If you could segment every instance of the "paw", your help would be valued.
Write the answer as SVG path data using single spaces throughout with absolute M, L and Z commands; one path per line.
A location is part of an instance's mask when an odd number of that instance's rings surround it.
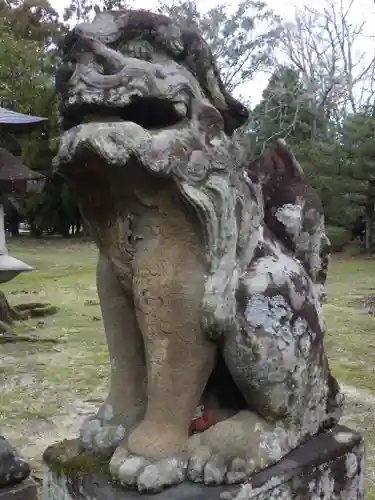
M 160 432 L 150 435 L 145 442 L 141 439 L 147 427 L 137 427 L 143 431 L 133 435 L 133 445 L 129 446 L 131 439 L 126 439 L 116 450 L 110 462 L 110 472 L 113 478 L 125 487 L 145 493 L 156 493 L 167 487 L 179 484 L 187 480 L 208 485 L 237 484 L 243 483 L 253 474 L 278 461 L 292 449 L 288 432 L 274 424 L 265 422 L 258 416 L 246 410 L 228 419 L 212 426 L 203 432 L 191 436 L 182 446 L 170 448 L 168 458 L 158 457 L 155 451 L 166 450 L 166 444 L 176 444 L 177 440 L 169 439 L 164 429 L 163 441 L 160 441 Z M 154 453 L 143 457 L 154 445 Z M 179 448 L 178 452 L 170 453 L 171 449 Z M 148 450 L 146 443 L 152 443 Z M 153 435 L 154 441 L 148 439 Z
M 189 462 L 187 472 L 187 478 L 194 482 L 200 482 L 207 485 L 238 484 L 245 482 L 253 474 L 277 462 L 292 449 L 291 442 L 294 439 L 289 437 L 289 433 L 276 425 L 265 421 L 257 415 L 247 411 L 242 411 L 236 415 L 214 425 L 199 435 L 199 441 L 194 441 L 196 435 L 189 439 Z
M 80 430 L 80 440 L 82 445 L 85 449 L 96 453 L 103 457 L 110 457 L 125 435 L 125 429 L 121 424 L 115 425 L 108 424 L 96 418 L 87 419 L 83 424 Z
M 208 486 L 227 484 L 237 484 L 246 481 L 255 470 L 255 461 L 249 458 L 235 457 L 229 457 L 220 453 L 214 453 L 209 447 L 201 447 L 196 450 L 190 458 L 187 471 L 187 478 L 191 481 L 197 483 L 203 483 Z
M 138 490 L 140 492 L 155 493 L 159 492 L 165 488 L 182 483 L 186 479 L 187 459 L 183 457 L 175 457 L 162 459 L 152 463 L 145 458 L 129 454 L 126 449 L 119 447 L 114 453 L 110 462 L 110 472 L 113 478 L 119 482 L 122 486 Z
M 124 426 L 119 423 L 114 421 L 110 405 L 104 404 L 100 409 L 97 416 L 86 419 L 83 423 L 80 430 L 80 440 L 84 449 L 94 452 L 105 458 L 109 458 L 113 453 L 125 435 L 126 430 Z
M 185 455 L 157 460 L 152 462 L 143 457 L 129 454 L 127 450 L 120 447 L 114 453 L 110 462 L 110 472 L 113 478 L 124 487 L 134 489 L 141 493 L 157 493 L 168 487 L 176 485 L 188 480 L 197 483 L 203 483 L 207 485 L 236 484 L 244 482 L 254 471 L 255 465 L 253 460 L 236 457 L 227 458 L 223 455 L 214 453 L 210 449 L 203 447 L 196 450 L 190 458 Z

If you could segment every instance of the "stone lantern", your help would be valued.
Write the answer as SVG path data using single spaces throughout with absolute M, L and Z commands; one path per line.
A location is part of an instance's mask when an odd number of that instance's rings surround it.
M 41 174 L 34 172 L 24 165 L 18 157 L 14 156 L 4 148 L 0 148 L 0 283 L 6 282 L 17 276 L 20 272 L 33 270 L 32 267 L 13 257 L 9 256 L 6 244 L 4 220 L 4 196 L 16 193 L 25 193 L 35 189 L 42 189 L 44 177 Z M 46 118 L 33 116 L 12 111 L 8 109 L 0 107 L 0 139 L 5 138 L 5 144 L 7 138 L 21 135 L 30 132 L 41 123 L 46 121 Z
M 43 187 L 44 181 L 44 176 L 31 170 L 26 166 L 16 157 L 4 149 L 0 147 L 0 283 L 6 282 L 12 279 L 21 272 L 34 269 L 27 264 L 9 255 L 8 252 L 6 242 L 4 220 L 4 196 L 11 194 L 20 194 L 39 190 Z
M 4 197 L 9 194 L 29 192 L 33 190 L 42 188 L 44 176 L 31 170 L 22 163 L 20 159 L 4 149 L 0 147 L 0 284 L 11 280 L 23 271 L 31 271 L 33 268 L 27 264 L 9 255 L 6 243 L 4 221 Z M 30 468 L 26 460 L 20 456 L 5 438 L 0 436 L 0 500 L 23 499 L 33 500 L 37 498 L 37 489 L 36 484 L 30 477 Z M 45 121 L 45 118 L 35 117 L 0 108 L 0 139 L 5 138 L 6 135 L 17 136 L 29 131 L 39 123 Z M 10 307 L 2 293 L 3 298 L 0 302 L 0 309 Z

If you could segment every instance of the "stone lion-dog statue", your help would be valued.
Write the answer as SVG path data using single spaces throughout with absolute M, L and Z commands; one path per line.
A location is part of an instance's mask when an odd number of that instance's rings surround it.
M 110 475 L 124 486 L 151 493 L 186 480 L 213 485 L 242 483 L 254 473 L 275 463 L 312 436 L 334 425 L 341 416 L 343 400 L 336 380 L 332 377 L 323 344 L 324 322 L 320 302 L 312 274 L 265 221 L 262 188 L 248 176 L 233 137 L 234 130 L 245 123 L 249 112 L 225 90 L 209 47 L 195 30 L 183 28 L 165 16 L 141 10 L 99 12 L 93 22 L 80 24 L 67 35 L 62 43 L 64 61 L 56 76 L 64 134 L 53 165 L 76 190 L 82 212 L 98 247 L 97 285 L 112 369 L 109 394 L 96 416 L 85 421 L 80 431 L 80 446 L 110 459 Z M 208 410 L 212 413 L 208 425 L 192 426 Z

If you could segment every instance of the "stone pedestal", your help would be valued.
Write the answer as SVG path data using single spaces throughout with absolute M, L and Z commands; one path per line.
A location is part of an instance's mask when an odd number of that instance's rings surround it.
M 30 468 L 26 460 L 17 453 L 17 452 L 4 437 L 0 437 L 0 500 L 36 500 L 38 497 L 37 486 L 35 482 L 29 477 L 30 473 Z
M 188 482 L 168 489 L 156 495 L 142 494 L 124 489 L 111 483 L 106 463 L 97 461 L 92 455 L 79 452 L 79 445 L 77 441 L 68 441 L 49 447 L 43 456 L 48 467 L 44 480 L 43 491 L 43 500 L 127 500 L 285 500 L 361 500 L 365 498 L 364 487 L 364 471 L 365 465 L 363 440 L 360 435 L 342 426 L 336 426 L 334 429 L 313 438 L 304 445 L 295 450 L 277 464 L 253 476 L 246 485 L 212 487 Z

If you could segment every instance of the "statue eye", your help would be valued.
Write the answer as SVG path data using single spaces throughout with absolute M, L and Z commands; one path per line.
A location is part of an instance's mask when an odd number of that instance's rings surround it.
M 154 48 L 149 42 L 145 40 L 140 39 L 138 40 L 134 40 L 128 41 L 120 45 L 119 50 L 122 54 L 126 56 L 148 61 L 152 60 L 154 53 Z
M 88 65 L 93 69 L 98 73 L 101 74 L 105 74 L 104 73 L 103 65 L 98 63 L 97 61 L 93 61 Z

